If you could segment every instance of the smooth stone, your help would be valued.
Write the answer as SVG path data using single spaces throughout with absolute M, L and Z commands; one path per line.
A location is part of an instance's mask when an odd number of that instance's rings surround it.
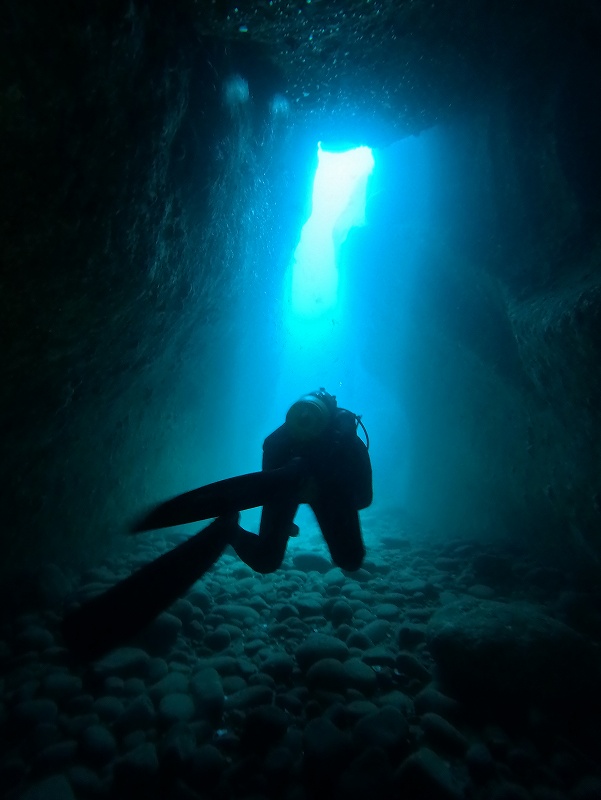
M 248 687 L 248 682 L 242 677 L 238 675 L 227 676 L 222 679 L 222 684 L 224 693 L 227 697 Z
M 376 702 L 383 707 L 391 706 L 400 710 L 407 719 L 412 719 L 415 714 L 415 709 L 414 702 L 410 696 L 398 690 L 395 690 L 377 698 Z
M 61 775 L 55 775 L 35 784 L 19 796 L 19 800 L 75 800 L 75 796 L 67 778 Z
M 167 770 L 172 773 L 179 773 L 192 755 L 196 747 L 196 737 L 192 728 L 187 724 L 182 722 L 178 722 L 171 727 L 161 739 L 159 745 L 159 755 L 162 770 Z
M 9 792 L 20 784 L 25 777 L 29 768 L 29 764 L 24 760 L 17 756 L 8 756 L 3 759 L 0 765 L 0 786 L 4 792 Z
M 122 732 L 130 732 L 138 729 L 144 729 L 153 724 L 156 716 L 154 706 L 150 698 L 146 695 L 141 695 L 132 701 L 132 702 L 115 722 L 116 727 Z
M 194 607 L 198 608 L 205 613 L 209 611 L 213 604 L 213 599 L 209 593 L 203 590 L 197 590 L 199 589 L 189 592 L 185 599 Z
M 355 725 L 352 732 L 353 740 L 356 746 L 361 749 L 372 747 L 381 748 L 395 757 L 407 751 L 409 744 L 409 724 L 400 710 L 390 707 L 385 707 L 360 719 Z
M 122 715 L 125 709 L 123 702 L 118 698 L 110 695 L 106 695 L 96 700 L 93 706 L 94 712 L 98 715 L 101 720 L 108 722 L 112 722 Z
M 517 784 L 509 782 L 505 782 L 495 787 L 490 793 L 490 800 L 531 800 L 530 793 L 523 787 Z
M 216 606 L 214 612 L 228 618 L 235 619 L 244 622 L 248 620 L 253 621 L 259 620 L 261 616 L 258 611 L 250 606 L 239 604 L 229 603 Z
M 276 604 L 273 608 L 273 616 L 278 622 L 282 622 L 292 617 L 299 617 L 299 612 L 296 606 L 289 603 L 282 603 L 280 604 Z
M 593 775 L 589 775 L 580 779 L 572 789 L 570 795 L 570 800 L 599 800 L 601 797 L 601 777 Z
M 400 613 L 399 608 L 395 605 L 391 603 L 382 603 L 377 605 L 373 608 L 373 612 L 377 618 L 389 621 L 395 621 L 399 619 Z
M 14 711 L 14 718 L 18 726 L 30 726 L 43 723 L 54 723 L 58 716 L 58 706 L 53 700 L 47 699 L 38 699 L 34 700 L 27 700 L 18 704 Z
M 87 767 L 78 764 L 71 767 L 67 773 L 70 783 L 77 797 L 96 797 L 101 798 L 103 794 L 101 781 L 95 771 Z
M 348 681 L 347 675 L 341 662 L 333 658 L 323 658 L 311 665 L 306 674 L 308 685 L 313 689 L 323 689 L 333 691 L 345 691 Z
M 467 590 L 468 594 L 481 599 L 493 599 L 496 594 L 495 590 L 488 586 L 481 584 L 476 584 L 471 586 Z
M 37 625 L 31 625 L 27 627 L 16 636 L 15 642 L 19 650 L 43 650 L 50 647 L 54 644 L 54 637 L 47 629 Z
M 391 626 L 389 621 L 380 619 L 369 622 L 359 631 L 361 633 L 369 638 L 373 644 L 379 644 L 389 637 L 391 630 Z
M 431 681 L 431 675 L 429 671 L 423 663 L 418 658 L 411 654 L 402 652 L 397 655 L 395 665 L 397 670 L 408 677 L 413 678 L 425 683 Z
M 268 687 L 267 686 L 251 686 L 226 697 L 225 706 L 228 710 L 239 709 L 246 709 L 265 704 L 269 704 L 273 701 L 274 694 L 273 690 Z
M 93 669 L 94 673 L 100 678 L 107 678 L 110 676 L 116 676 L 123 679 L 131 677 L 145 677 L 150 659 L 149 655 L 143 650 L 139 648 L 129 647 L 122 647 L 108 654 L 94 664 Z
M 400 626 L 398 636 L 398 641 L 401 648 L 412 648 L 426 640 L 426 626 L 418 624 L 405 623 Z
M 478 742 L 470 746 L 467 751 L 465 757 L 466 763 L 471 774 L 474 780 L 478 782 L 484 782 L 491 778 L 494 774 L 496 769 L 496 765 L 491 753 L 487 746 L 484 743 Z
M 169 607 L 170 613 L 180 619 L 183 624 L 190 622 L 193 618 L 194 614 L 194 606 L 188 599 L 180 598 Z
M 247 715 L 245 727 L 245 739 L 255 748 L 259 747 L 261 749 L 281 739 L 290 724 L 290 714 L 274 705 L 263 705 L 255 708 Z
M 463 789 L 455 779 L 446 763 L 432 751 L 427 748 L 422 748 L 408 756 L 397 771 L 396 782 L 400 791 L 400 796 L 437 798 L 435 800 L 463 800 L 465 796 Z
M 274 653 L 262 662 L 261 667 L 262 671 L 273 677 L 277 681 L 285 681 L 292 676 L 295 665 L 294 659 L 286 653 Z
M 323 715 L 309 721 L 303 730 L 303 740 L 305 759 L 305 766 L 310 769 L 316 768 L 321 770 L 325 767 L 330 771 L 341 767 L 345 762 L 349 760 L 352 754 L 349 737 L 338 729 L 334 723 Z
M 207 668 L 200 670 L 191 677 L 190 684 L 190 690 L 195 701 L 197 711 L 201 717 L 209 720 L 217 725 L 221 718 L 225 703 L 225 696 L 220 676 L 216 670 L 212 668 Z
M 374 713 L 378 711 L 378 707 L 372 702 L 364 700 L 353 700 L 345 706 L 345 714 L 350 720 L 355 722 L 362 718 Z
M 324 603 L 322 595 L 317 594 L 313 594 L 311 595 L 302 595 L 295 599 L 295 604 L 298 610 L 300 617 L 305 617 L 322 616 Z
M 396 656 L 383 646 L 376 646 L 375 647 L 371 647 L 361 654 L 361 659 L 366 665 L 373 666 L 388 667 L 393 668 L 396 663 Z
M 187 766 L 187 774 L 191 787 L 204 794 L 207 788 L 213 786 L 219 779 L 227 764 L 226 758 L 217 747 L 211 744 L 204 744 L 197 748 L 192 754 Z
M 326 658 L 332 658 L 342 661 L 348 657 L 349 653 L 347 645 L 338 639 L 325 634 L 315 633 L 309 636 L 297 649 L 295 655 L 297 662 L 303 671 L 307 671 L 311 665 L 320 660 Z
M 459 756 L 464 754 L 468 746 L 468 742 L 465 736 L 446 720 L 441 716 L 433 712 L 427 712 L 421 717 L 420 724 L 433 748 L 437 746 L 444 750 Z
M 332 569 L 332 562 L 318 554 L 310 552 L 306 552 L 304 553 L 299 553 L 294 555 L 292 560 L 295 567 L 304 572 L 316 571 L 324 575 Z
M 338 600 L 333 605 L 330 611 L 329 616 L 334 625 L 340 625 L 344 623 L 348 623 L 352 621 L 354 613 L 353 609 L 349 603 L 344 600 Z
M 57 772 L 66 768 L 75 758 L 78 748 L 77 742 L 73 740 L 67 739 L 50 745 L 39 752 L 35 758 L 34 763 L 34 770 L 40 772 Z
M 340 568 L 337 567 L 330 569 L 325 573 L 323 578 L 323 582 L 325 586 L 342 586 L 346 579 L 344 574 Z
M 109 761 L 116 755 L 117 749 L 117 743 L 113 735 L 110 730 L 100 725 L 92 725 L 83 731 L 80 739 L 80 743 L 83 756 L 95 765 L 103 765 Z
M 508 702 L 525 701 L 571 714 L 575 705 L 587 704 L 599 696 L 596 677 L 597 655 L 590 641 L 564 624 L 542 612 L 539 607 L 526 603 L 505 603 L 466 597 L 435 612 L 428 625 L 428 645 L 444 680 L 467 699 L 477 704 L 502 705 Z
M 155 746 L 150 741 L 136 747 L 116 761 L 114 767 L 115 778 L 119 783 L 124 784 L 133 788 L 142 785 L 150 785 L 157 775 L 159 770 L 159 762 Z
M 169 668 L 167 663 L 162 657 L 154 657 L 149 660 L 147 675 L 146 677 L 149 684 L 155 684 L 169 674 Z
M 42 686 L 44 694 L 48 695 L 59 702 L 78 693 L 82 690 L 82 682 L 81 678 L 66 673 L 60 672 L 47 675 L 42 681 Z
M 418 714 L 422 715 L 428 712 L 434 712 L 445 718 L 455 719 L 460 716 L 461 706 L 457 701 L 431 687 L 425 687 L 414 699 L 415 709 Z
M 164 696 L 160 701 L 158 711 L 160 720 L 170 724 L 178 722 L 188 722 L 195 716 L 195 705 L 194 700 L 189 694 L 179 693 L 172 693 Z
M 361 631 L 353 631 L 346 639 L 346 643 L 348 647 L 357 648 L 361 650 L 367 650 L 375 645 L 370 638 Z
M 377 689 L 378 685 L 377 676 L 372 667 L 357 658 L 350 658 L 342 664 L 346 686 L 357 690 L 366 695 L 370 695 Z
M 150 696 L 156 700 L 161 698 L 169 694 L 184 693 L 188 692 L 190 682 L 188 676 L 180 672 L 171 672 L 149 688 L 148 692 Z

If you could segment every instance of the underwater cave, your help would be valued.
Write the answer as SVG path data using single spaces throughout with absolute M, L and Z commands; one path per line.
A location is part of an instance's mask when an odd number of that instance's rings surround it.
M 185 800 L 364 800 L 595 800 L 600 797 L 601 482 L 601 11 L 594 1 L 404 0 L 112 0 L 81 3 L 9 2 L 4 10 L 0 64 L 2 347 L 2 610 L 0 614 L 0 793 L 9 800 L 140 797 Z M 357 500 L 345 482 L 353 469 L 339 437 L 371 464 L 374 502 Z M 246 554 L 276 529 L 281 558 L 255 560 Z M 299 440 L 274 461 L 268 454 L 267 436 L 282 429 Z M 263 512 L 293 502 L 283 524 L 270 530 Z M 312 457 L 313 442 L 331 432 L 335 446 Z M 332 427 L 352 419 L 352 431 Z

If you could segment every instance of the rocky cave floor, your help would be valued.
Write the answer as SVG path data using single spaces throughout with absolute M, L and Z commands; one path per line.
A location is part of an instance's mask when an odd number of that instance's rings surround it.
M 230 552 L 135 641 L 90 664 L 75 664 L 59 637 L 63 608 L 98 593 L 182 540 L 182 534 L 150 535 L 80 576 L 50 564 L 42 572 L 45 606 L 5 622 L 0 632 L 2 754 L 0 758 L 0 793 L 9 800 L 129 797 L 223 800 L 227 799 L 396 798 L 523 800 L 599 800 L 601 779 L 593 715 L 597 640 L 601 627 L 598 591 L 560 569 L 540 565 L 534 555 L 516 548 L 456 539 L 440 544 L 414 539 L 391 521 L 372 517 L 364 524 L 368 554 L 362 570 L 351 574 L 332 567 L 318 532 L 310 527 L 290 543 L 285 565 L 272 575 L 256 575 Z

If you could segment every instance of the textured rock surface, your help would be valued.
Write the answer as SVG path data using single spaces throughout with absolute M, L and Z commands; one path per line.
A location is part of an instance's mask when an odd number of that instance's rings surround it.
M 434 614 L 428 625 L 429 647 L 443 674 L 451 683 L 475 696 L 484 694 L 492 704 L 503 704 L 510 700 L 521 702 L 525 699 L 560 707 L 573 706 L 577 697 L 582 702 L 591 703 L 593 689 L 597 695 L 594 676 L 598 671 L 598 656 L 590 642 L 564 624 L 552 618 L 535 606 L 525 603 L 503 603 L 469 598 L 446 605 Z

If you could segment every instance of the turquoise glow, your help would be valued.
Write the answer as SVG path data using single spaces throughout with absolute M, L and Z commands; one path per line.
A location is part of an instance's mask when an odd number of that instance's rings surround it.
M 365 211 L 365 191 L 368 178 L 374 166 L 374 161 L 371 148 L 361 147 L 343 152 L 330 152 L 323 150 L 320 143 L 318 147 L 318 164 L 314 181 L 312 200 L 312 213 L 302 230 L 299 243 L 293 257 L 289 279 L 289 322 L 298 321 L 318 320 L 326 315 L 330 317 L 338 311 L 339 297 L 339 278 L 336 260 L 336 249 L 344 242 L 351 226 L 363 224 Z

